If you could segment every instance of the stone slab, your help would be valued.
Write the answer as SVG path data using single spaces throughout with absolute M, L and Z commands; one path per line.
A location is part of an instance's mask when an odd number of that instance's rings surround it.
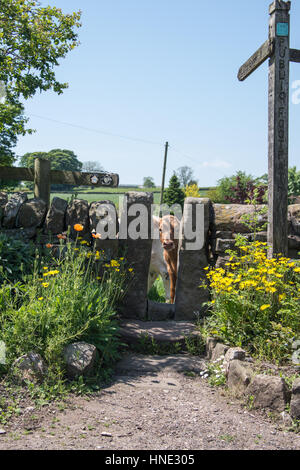
M 200 336 L 200 332 L 197 331 L 194 324 L 188 322 L 164 321 L 153 321 L 145 322 L 136 320 L 138 321 L 130 321 L 122 322 L 119 332 L 123 341 L 130 343 L 134 343 L 138 341 L 143 334 L 153 338 L 156 342 L 167 343 L 165 342 L 173 343 L 185 341 L 184 340 L 186 336 Z
M 147 356 L 136 354 L 130 354 L 123 358 L 117 365 L 115 371 L 117 374 L 130 375 L 160 372 L 160 371 L 178 373 L 192 371 L 198 373 L 206 369 L 207 365 L 205 361 L 201 357 L 185 355 L 154 356 Z

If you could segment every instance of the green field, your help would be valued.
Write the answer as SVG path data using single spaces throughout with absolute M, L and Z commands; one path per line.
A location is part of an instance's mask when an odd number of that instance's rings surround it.
M 51 192 L 51 200 L 55 197 L 59 197 L 66 200 L 70 201 L 72 197 L 74 198 L 87 200 L 89 203 L 103 200 L 107 200 L 112 201 L 118 209 L 123 202 L 124 194 L 130 191 L 146 192 L 154 192 L 154 203 L 159 205 L 160 201 L 160 189 L 159 187 L 148 189 L 150 188 L 122 187 L 116 188 L 98 188 L 94 190 L 90 188 L 87 189 L 85 188 L 74 189 L 73 191 L 59 192 Z M 205 197 L 206 190 L 200 191 L 202 197 Z M 28 192 L 28 197 L 31 198 L 34 196 L 32 192 Z M 25 190 L 19 189 L 20 192 Z

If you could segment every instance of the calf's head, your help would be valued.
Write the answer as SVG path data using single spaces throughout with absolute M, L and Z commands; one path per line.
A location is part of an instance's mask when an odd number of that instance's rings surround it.
M 179 223 L 178 219 L 174 216 L 165 216 L 160 220 L 159 229 L 160 240 L 163 247 L 167 251 L 171 251 L 177 249 L 178 243 L 178 233 Z

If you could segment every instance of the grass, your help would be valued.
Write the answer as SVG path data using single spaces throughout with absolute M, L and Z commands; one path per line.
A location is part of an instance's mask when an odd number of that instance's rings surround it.
M 160 204 L 160 187 L 150 188 L 123 187 L 111 188 L 94 188 L 81 188 L 75 189 L 71 191 L 61 192 L 51 192 L 51 201 L 54 197 L 58 197 L 66 200 L 70 200 L 72 196 L 81 199 L 87 200 L 89 203 L 103 200 L 107 200 L 111 201 L 115 204 L 117 208 L 121 207 L 123 203 L 123 194 L 131 191 L 144 192 L 154 192 L 154 204 Z M 207 190 L 200 190 L 200 197 L 206 197 Z M 33 192 L 28 191 L 28 197 L 31 198 L 33 197 Z M 24 188 L 15 189 L 15 191 L 24 191 Z

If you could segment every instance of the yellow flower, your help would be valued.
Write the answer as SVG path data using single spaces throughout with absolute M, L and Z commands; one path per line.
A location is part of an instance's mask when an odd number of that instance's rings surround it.
M 43 267 L 44 270 L 48 270 L 48 267 Z
M 40 301 L 44 299 L 44 297 L 39 297 L 38 300 Z
M 271 307 L 271 305 L 269 304 L 264 304 L 266 305 L 262 305 L 260 308 L 261 311 L 263 311 Z
M 128 270 L 129 272 L 133 272 L 133 268 L 129 268 Z
M 49 283 L 45 283 L 47 282 L 43 283 L 42 282 L 42 286 L 45 288 L 47 288 L 49 285 Z
M 300 267 L 296 267 L 294 270 L 294 272 L 299 273 L 300 273 Z

